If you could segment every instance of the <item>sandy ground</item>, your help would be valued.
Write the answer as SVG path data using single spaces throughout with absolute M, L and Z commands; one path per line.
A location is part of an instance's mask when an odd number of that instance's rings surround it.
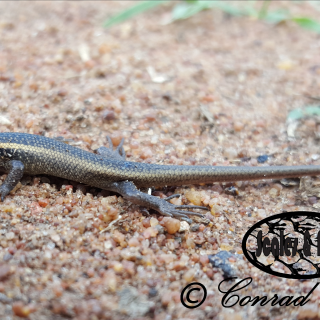
M 255 165 L 280 165 L 319 164 L 319 123 L 317 117 L 300 121 L 289 138 L 286 121 L 289 111 L 315 102 L 305 96 L 319 97 L 319 36 L 290 23 L 274 26 L 247 18 L 234 18 L 215 10 L 203 12 L 186 21 L 163 25 L 171 6 L 160 8 L 108 30 L 102 28 L 103 21 L 133 2 L 18 2 L 2 1 L 0 8 L 0 132 L 23 132 L 69 139 L 71 144 L 90 151 L 106 144 L 106 135 L 110 135 L 116 146 L 124 136 L 127 156 L 130 161 L 167 164 Z M 320 288 L 314 291 L 309 302 L 304 307 L 254 306 L 223 308 L 218 285 L 223 279 L 223 270 L 212 266 L 208 258 L 224 250 L 231 254 L 227 262 L 239 278 L 252 277 L 253 282 L 240 296 L 306 295 L 315 284 L 315 280 L 302 281 L 275 277 L 261 271 L 247 262 L 242 253 L 241 241 L 248 228 L 263 218 L 284 211 L 309 210 L 318 211 L 317 187 L 311 191 L 309 185 L 319 183 L 316 178 L 304 180 L 303 186 L 286 187 L 271 180 L 161 189 L 153 194 L 163 197 L 178 192 L 183 195 L 176 203 L 207 205 L 206 219 L 195 218 L 191 226 L 172 220 L 166 221 L 154 212 L 147 213 L 116 195 L 74 182 L 50 177 L 26 177 L 0 206 L 0 314 L 1 319 L 111 319 L 285 319 L 320 318 L 319 300 Z M 180 292 L 191 281 L 201 282 L 208 290 L 207 300 L 197 309 L 187 309 L 180 303 Z M 292 4 L 292 11 L 310 16 L 317 15 L 308 3 Z M 269 155 L 266 163 L 258 164 L 257 156 Z M 121 219 L 109 227 L 110 221 L 120 215 Z M 228 190 L 232 185 L 238 189 L 237 194 Z

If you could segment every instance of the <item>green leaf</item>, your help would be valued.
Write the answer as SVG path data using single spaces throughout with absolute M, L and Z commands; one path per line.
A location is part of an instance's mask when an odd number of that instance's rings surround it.
M 191 2 L 187 2 L 181 3 L 177 5 L 173 8 L 172 15 L 172 21 L 184 19 L 186 19 L 190 17 L 203 10 L 211 8 L 214 4 L 212 2 L 197 0 L 199 1 Z
M 252 15 L 256 15 L 256 11 L 253 7 L 254 1 L 248 1 L 247 6 L 237 7 L 223 1 L 215 1 L 199 0 L 195 1 L 189 0 L 189 1 L 181 3 L 175 6 L 172 12 L 172 18 L 171 22 L 177 20 L 186 19 L 196 14 L 201 11 L 208 9 L 215 8 L 219 9 L 231 15 L 236 16 Z
M 166 2 L 168 2 L 171 0 L 147 0 L 149 1 L 144 1 L 137 4 L 123 11 L 107 20 L 103 25 L 104 27 L 108 28 L 116 24 L 120 23 L 129 19 L 139 14 L 158 6 Z
M 280 10 L 270 11 L 266 12 L 265 16 L 262 18 L 266 21 L 273 24 L 277 24 L 283 21 L 290 19 L 290 14 L 288 10 L 286 9 L 278 9 Z
M 320 115 L 320 106 L 318 105 L 316 106 L 307 106 L 304 111 L 305 111 L 305 114 L 309 116 L 314 115 Z
M 302 109 L 295 109 L 291 111 L 290 111 L 287 117 L 288 122 L 289 121 L 298 120 L 304 117 L 304 113 L 303 113 Z
M 300 26 L 306 29 L 320 33 L 320 23 L 310 18 L 304 17 L 293 17 L 291 20 L 295 22 Z
M 294 120 L 298 120 L 308 116 L 320 116 L 320 106 L 318 105 L 316 106 L 308 106 L 303 109 L 295 109 L 289 112 L 287 119 L 287 120 L 291 121 Z
M 230 5 L 230 4 L 223 1 L 217 1 L 213 2 L 213 4 L 214 7 L 219 9 L 231 15 L 236 16 L 242 16 L 250 14 L 252 7 L 250 6 L 240 8 L 235 6 Z
M 262 3 L 260 10 L 258 14 L 258 18 L 260 19 L 264 19 L 266 16 L 268 12 L 268 9 L 270 5 L 271 1 L 269 0 L 264 0 Z

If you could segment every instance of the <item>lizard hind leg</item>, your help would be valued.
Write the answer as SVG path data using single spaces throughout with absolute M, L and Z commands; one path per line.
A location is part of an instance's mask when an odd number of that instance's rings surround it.
M 124 138 L 122 139 L 120 143 L 114 151 L 113 148 L 113 144 L 111 139 L 108 135 L 107 138 L 109 144 L 109 147 L 105 147 L 103 146 L 99 147 L 96 151 L 96 153 L 106 158 L 120 160 L 124 161 L 125 159 L 126 161 L 126 154 L 124 148 L 123 149 Z
M 121 181 L 119 182 L 114 182 L 109 184 L 105 189 L 116 192 L 122 195 L 126 199 L 138 205 L 153 209 L 159 213 L 166 216 L 172 217 L 179 218 L 190 223 L 193 221 L 188 216 L 194 216 L 203 217 L 203 215 L 199 213 L 190 211 L 185 211 L 181 209 L 196 209 L 209 210 L 205 207 L 196 206 L 188 205 L 175 205 L 167 201 L 173 198 L 178 196 L 177 194 L 163 199 L 144 193 L 137 189 L 133 182 L 129 181 Z

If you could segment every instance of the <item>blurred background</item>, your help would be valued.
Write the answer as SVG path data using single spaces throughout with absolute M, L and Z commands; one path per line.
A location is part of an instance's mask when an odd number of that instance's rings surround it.
M 106 144 L 106 135 L 110 135 L 115 146 L 124 138 L 128 160 L 160 164 L 261 165 L 277 165 L 316 164 L 319 158 L 320 110 L 319 106 L 320 40 L 319 1 L 156 1 L 0 1 L 0 132 L 10 131 L 31 133 L 53 137 L 61 136 L 69 143 L 89 151 Z M 319 291 L 315 291 L 311 303 L 302 308 L 244 308 L 237 306 L 230 311 L 221 306 L 218 285 L 224 278 L 221 270 L 212 266 L 208 257 L 221 251 L 228 251 L 226 264 L 235 266 L 239 277 L 252 276 L 255 286 L 250 294 L 273 296 L 276 290 L 279 295 L 306 294 L 313 286 L 311 281 L 272 278 L 242 260 L 241 240 L 249 226 L 271 214 L 304 209 L 318 210 L 318 188 L 312 189 L 306 185 L 265 182 L 210 185 L 177 190 L 184 195 L 183 202 L 208 205 L 207 222 L 182 227 L 177 220 L 172 232 L 161 226 L 162 217 L 153 213 L 151 218 L 119 197 L 67 181 L 53 182 L 47 178 L 31 180 L 0 206 L 2 228 L 0 234 L 0 309 L 1 319 L 115 319 L 133 318 L 138 319 L 292 319 L 319 318 Z M 207 301 L 197 309 L 187 309 L 181 305 L 180 294 L 183 287 L 193 280 L 206 284 L 209 293 Z M 174 194 L 174 189 L 158 190 L 157 196 Z M 110 223 L 122 213 L 122 221 L 107 229 Z M 153 228 L 158 224 L 161 232 Z

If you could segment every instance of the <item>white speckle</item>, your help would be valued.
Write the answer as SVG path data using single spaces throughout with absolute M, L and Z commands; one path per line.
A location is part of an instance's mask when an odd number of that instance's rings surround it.
M 151 141 L 150 139 L 151 144 L 157 144 L 158 140 L 158 136 L 157 135 L 153 135 L 155 136 L 152 136 Z
M 112 242 L 110 241 L 105 241 L 104 244 L 104 248 L 108 250 L 109 249 L 113 248 Z
M 59 242 L 60 240 L 60 236 L 57 234 L 55 234 L 51 236 L 51 239 L 55 242 Z
M 6 233 L 6 237 L 9 241 L 10 240 L 14 239 L 15 234 L 13 232 L 10 232 Z
M 88 45 L 84 43 L 80 45 L 78 49 L 79 54 L 82 61 L 85 62 L 89 60 L 90 60 L 90 49 Z
M 44 254 L 45 261 L 46 260 L 51 260 L 52 258 L 52 253 L 50 251 L 46 250 Z
M 228 159 L 235 159 L 237 156 L 237 152 L 235 148 L 228 148 L 224 150 L 223 151 L 223 156 L 227 158 Z
M 259 218 L 266 218 L 266 211 L 263 209 L 258 209 L 257 212 Z
M 53 249 L 55 248 L 55 243 L 51 242 L 50 241 L 47 245 L 48 248 L 52 250 Z
M 168 81 L 171 79 L 167 76 L 162 74 L 157 74 L 154 68 L 150 66 L 148 66 L 147 69 L 147 71 L 151 79 L 154 83 L 163 83 Z
M 188 223 L 186 221 L 182 221 L 181 223 L 180 221 L 180 227 L 179 231 L 180 233 L 182 232 L 189 231 L 190 227 Z
M 12 123 L 8 118 L 2 115 L 0 115 L 0 124 L 5 125 L 11 125 Z

